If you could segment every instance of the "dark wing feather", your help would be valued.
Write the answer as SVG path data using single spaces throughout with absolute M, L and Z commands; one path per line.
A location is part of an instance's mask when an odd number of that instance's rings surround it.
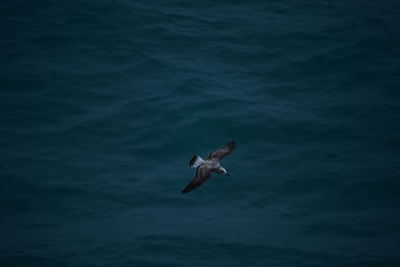
M 191 191 L 195 189 L 205 182 L 210 176 L 211 174 L 211 170 L 205 166 L 203 164 L 196 169 L 196 173 L 195 176 L 191 182 L 184 188 L 182 192 L 183 194 Z
M 219 160 L 220 160 L 227 155 L 228 155 L 234 151 L 236 147 L 236 145 L 235 141 L 231 141 L 223 147 L 216 150 L 210 154 L 207 158 L 208 159 L 215 158 Z

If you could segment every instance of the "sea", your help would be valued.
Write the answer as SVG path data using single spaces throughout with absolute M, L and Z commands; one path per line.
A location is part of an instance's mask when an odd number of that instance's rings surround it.
M 227 0 L 77 0 L 65 1 L 35 0 L 29 1 L 3 0 L 0 7 L 0 266 L 154 266 L 261 266 L 400 266 L 400 2 L 393 0 L 251 0 L 247 1 Z M 237 149 L 220 162 L 230 176 L 213 173 L 205 183 L 190 193 L 182 194 L 182 189 L 194 178 L 195 170 L 187 165 L 194 155 L 205 156 L 233 140 Z

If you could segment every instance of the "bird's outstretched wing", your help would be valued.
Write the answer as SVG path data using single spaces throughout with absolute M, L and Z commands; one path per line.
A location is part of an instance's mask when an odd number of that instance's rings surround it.
M 236 147 L 236 145 L 235 141 L 232 141 L 230 142 L 221 148 L 218 149 L 211 153 L 207 158 L 208 159 L 214 158 L 220 160 L 227 155 L 228 155 L 234 151 Z
M 191 182 L 184 188 L 182 192 L 183 194 L 191 191 L 195 189 L 205 182 L 210 176 L 211 174 L 211 169 L 203 165 L 201 165 L 196 169 L 196 173 L 195 176 Z

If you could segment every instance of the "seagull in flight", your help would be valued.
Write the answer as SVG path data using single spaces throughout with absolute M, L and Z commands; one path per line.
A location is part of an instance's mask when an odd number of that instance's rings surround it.
M 227 170 L 220 165 L 220 160 L 224 157 L 230 154 L 235 150 L 236 146 L 235 141 L 231 141 L 223 147 L 218 149 L 213 152 L 204 160 L 198 155 L 193 156 L 193 157 L 189 163 L 189 166 L 196 169 L 195 175 L 193 179 L 182 191 L 183 194 L 187 193 L 195 189 L 205 182 L 210 176 L 212 171 L 216 172 L 220 174 L 224 174 L 229 176 Z

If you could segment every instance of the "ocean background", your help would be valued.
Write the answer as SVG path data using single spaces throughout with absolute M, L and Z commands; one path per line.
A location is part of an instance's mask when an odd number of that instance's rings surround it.
M 365 0 L 249 1 L 129 0 L 15 1 L 5 0 L 0 5 L 0 266 L 400 266 L 400 2 L 392 0 Z M 194 170 L 186 165 L 195 153 L 203 157 L 232 140 L 237 141 L 237 150 L 221 162 L 231 176 L 214 175 L 195 191 L 182 195 L 181 191 L 193 178 Z

